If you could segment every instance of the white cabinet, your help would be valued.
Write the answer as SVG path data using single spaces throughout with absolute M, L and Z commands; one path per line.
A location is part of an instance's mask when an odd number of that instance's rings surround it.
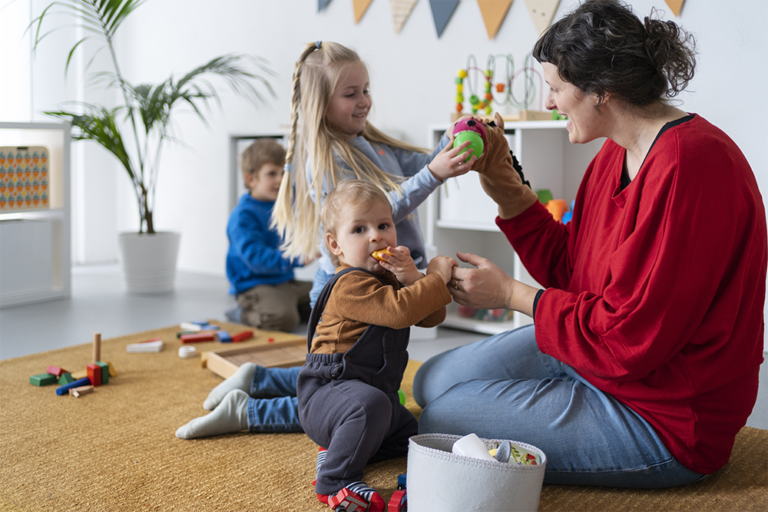
M 6 207 L 0 210 L 0 308 L 35 302 L 66 298 L 71 297 L 70 208 L 70 125 L 65 123 L 0 123 L 0 146 L 24 147 L 45 146 L 48 150 L 47 192 L 48 204 L 14 209 Z M 9 187 L 8 172 L 3 172 L 0 178 L 3 188 Z
M 472 253 L 489 259 L 511 276 L 532 286 L 541 287 L 530 276 L 495 223 L 498 206 L 483 192 L 477 173 L 471 172 L 463 176 L 450 179 L 439 189 L 439 193 L 430 195 L 427 204 L 425 239 L 428 245 L 434 246 L 438 254 L 455 256 L 457 251 Z M 512 150 L 522 166 L 524 174 L 534 190 L 548 188 L 556 199 L 565 199 L 569 205 L 575 197 L 585 170 L 602 145 L 603 139 L 582 145 L 574 145 L 569 142 L 566 121 L 527 121 L 505 123 L 505 133 Z M 533 322 L 528 316 L 515 312 L 511 321 L 503 322 L 487 322 L 464 318 L 458 315 L 458 305 L 454 303 L 449 306 L 448 315 L 443 325 L 490 334 L 500 333 Z M 429 126 L 427 147 L 435 147 L 450 123 Z

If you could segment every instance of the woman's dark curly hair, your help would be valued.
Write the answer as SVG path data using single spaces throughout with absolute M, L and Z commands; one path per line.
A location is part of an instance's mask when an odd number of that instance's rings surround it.
M 641 107 L 664 101 L 675 96 L 685 88 L 694 75 L 695 62 L 694 37 L 672 22 L 653 19 L 654 12 L 642 22 L 633 14 L 632 9 L 616 0 L 587 0 L 574 11 L 552 25 L 537 42 L 532 55 L 541 63 L 546 62 L 556 66 L 561 79 L 573 84 L 584 92 L 598 94 L 601 104 L 605 93 L 612 93 L 631 105 Z

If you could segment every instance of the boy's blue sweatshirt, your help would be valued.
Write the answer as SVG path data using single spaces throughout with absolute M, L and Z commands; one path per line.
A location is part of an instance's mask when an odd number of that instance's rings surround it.
M 281 240 L 276 231 L 270 229 L 269 224 L 275 201 L 262 201 L 254 199 L 247 192 L 241 198 L 229 218 L 227 229 L 229 247 L 226 259 L 226 272 L 231 285 L 230 294 L 236 295 L 256 286 L 266 284 L 278 284 L 292 280 L 294 276 L 293 268 L 302 266 L 299 259 L 290 260 L 283 257 L 283 253 L 279 248 Z

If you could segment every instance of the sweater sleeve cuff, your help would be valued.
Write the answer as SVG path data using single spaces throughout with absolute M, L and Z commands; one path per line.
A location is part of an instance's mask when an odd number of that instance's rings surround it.
M 544 289 L 540 289 L 537 293 L 534 299 L 533 305 L 533 309 L 532 313 L 534 322 L 535 325 L 535 321 L 536 311 L 539 301 L 545 290 Z

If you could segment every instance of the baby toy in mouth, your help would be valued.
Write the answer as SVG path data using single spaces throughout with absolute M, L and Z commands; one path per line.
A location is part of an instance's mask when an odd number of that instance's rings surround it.
M 468 119 L 457 122 L 453 129 L 454 140 L 453 147 L 457 147 L 466 141 L 470 141 L 470 147 L 473 151 L 472 155 L 478 158 L 482 157 L 486 140 L 486 130 L 482 123 L 478 122 L 473 119 Z M 468 155 L 467 160 L 471 157 Z M 463 152 L 462 153 L 466 152 L 466 148 Z
M 375 251 L 370 255 L 374 258 L 379 261 L 384 261 L 383 255 L 385 254 L 394 257 L 394 254 L 393 254 L 386 249 L 382 249 L 382 250 Z

